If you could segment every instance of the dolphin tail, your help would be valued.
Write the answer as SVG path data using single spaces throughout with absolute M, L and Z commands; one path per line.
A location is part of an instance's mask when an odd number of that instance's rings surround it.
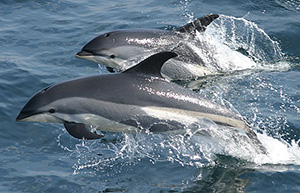
M 185 25 L 176 29 L 175 30 L 175 31 L 183 33 L 191 33 L 197 31 L 201 32 L 205 31 L 206 27 L 213 21 L 219 17 L 219 15 L 217 14 L 211 14 L 204 16 L 197 19 L 192 22 Z
M 96 133 L 91 132 L 90 130 L 86 128 L 86 125 L 82 123 L 66 122 L 64 125 L 69 134 L 76 138 L 81 139 L 89 139 L 87 140 L 95 139 L 99 139 L 105 136 L 102 135 L 99 135 Z

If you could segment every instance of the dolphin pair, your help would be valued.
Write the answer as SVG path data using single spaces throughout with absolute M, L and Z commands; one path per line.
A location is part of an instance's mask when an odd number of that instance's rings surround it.
M 266 151 L 255 134 L 241 116 L 223 106 L 200 97 L 197 93 L 171 82 L 162 77 L 160 72 L 163 65 L 166 61 L 178 55 L 173 52 L 161 52 L 146 59 L 135 66 L 121 73 L 100 75 L 67 81 L 45 88 L 32 97 L 23 108 L 15 120 L 20 121 L 32 121 L 62 123 L 70 134 L 77 138 L 96 139 L 104 136 L 92 132 L 86 127 L 91 125 L 96 126 L 100 131 L 121 132 L 157 132 L 178 131 L 183 130 L 185 125 L 197 122 L 198 118 L 206 118 L 211 120 L 218 124 L 243 129 L 257 147 L 259 151 L 265 153 Z
M 210 14 L 197 19 L 194 21 L 172 31 L 147 29 L 135 29 L 112 31 L 99 36 L 95 38 L 85 45 L 80 52 L 77 53 L 77 57 L 93 61 L 97 63 L 106 65 L 109 70 L 116 69 L 119 71 L 123 71 L 131 67 L 151 55 L 163 51 L 171 51 L 177 53 L 178 57 L 167 62 L 162 68 L 162 74 L 170 79 L 175 80 L 182 79 L 180 80 L 190 79 L 207 75 L 213 73 L 210 69 L 206 67 L 201 57 L 194 51 L 188 41 L 193 41 L 196 31 L 203 32 L 210 23 L 220 16 L 216 14 Z

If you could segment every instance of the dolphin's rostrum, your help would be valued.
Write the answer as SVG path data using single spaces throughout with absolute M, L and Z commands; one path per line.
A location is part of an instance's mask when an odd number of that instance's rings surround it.
M 138 132 L 144 130 L 151 132 L 161 132 L 182 130 L 186 124 L 190 124 L 197 121 L 199 117 L 210 119 L 215 123 L 243 129 L 262 153 L 266 152 L 256 135 L 240 115 L 218 104 L 201 97 L 197 93 L 164 79 L 160 74 L 160 70 L 162 66 L 167 60 L 176 56 L 174 52 L 161 52 L 146 59 L 135 66 L 121 73 L 113 74 L 100 75 L 63 82 L 46 88 L 39 92 L 31 98 L 23 108 L 17 118 L 18 121 L 33 121 L 63 123 L 70 134 L 77 138 L 93 139 L 103 137 L 86 129 L 86 125 L 92 125 L 97 127 L 100 131 L 121 132 Z

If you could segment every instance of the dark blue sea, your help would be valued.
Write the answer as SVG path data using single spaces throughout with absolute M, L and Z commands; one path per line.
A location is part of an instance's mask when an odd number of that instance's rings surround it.
M 210 1 L 196 0 L 150 0 L 146 1 L 134 0 L 122 1 L 82 0 L 1 0 L 0 7 L 0 192 L 145 192 L 248 192 L 273 192 L 300 192 L 300 0 L 214 0 Z M 85 141 L 72 138 L 61 124 L 25 122 L 16 122 L 15 118 L 28 99 L 37 92 L 48 85 L 75 78 L 88 76 L 108 72 L 105 67 L 92 62 L 74 57 L 84 45 L 93 38 L 106 32 L 120 29 L 145 28 L 167 30 L 184 25 L 190 21 L 210 13 L 221 14 L 199 38 L 205 38 L 209 44 L 206 53 L 213 55 L 212 63 L 228 69 L 228 73 L 219 74 L 180 83 L 204 96 L 238 111 L 256 130 L 259 138 L 268 151 L 268 155 L 257 154 L 245 147 L 242 143 L 238 145 L 231 140 L 222 129 L 215 126 L 214 138 L 210 141 L 206 137 L 150 134 L 105 133 L 105 138 L 93 141 Z M 251 61 L 253 65 L 245 70 L 246 61 Z

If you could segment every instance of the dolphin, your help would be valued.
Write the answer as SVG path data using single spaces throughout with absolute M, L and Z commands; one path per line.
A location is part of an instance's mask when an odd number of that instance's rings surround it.
M 151 56 L 133 67 L 121 73 L 99 75 L 67 81 L 46 88 L 37 93 L 28 101 L 15 120 L 20 121 L 32 121 L 62 123 L 70 134 L 75 138 L 97 139 L 104 136 L 91 132 L 88 128 L 89 125 L 96 126 L 98 130 L 113 132 L 169 132 L 184 130 L 184 126 L 197 122 L 198 118 L 203 118 L 211 120 L 218 124 L 243 129 L 245 132 L 261 152 L 265 153 L 266 151 L 257 137 L 255 133 L 244 120 L 242 116 L 218 104 L 201 97 L 196 93 L 188 89 L 169 81 L 162 76 L 160 72 L 163 65 L 167 60 L 178 55 L 173 52 L 162 52 Z
M 166 77 L 173 80 L 185 80 L 203 76 L 214 73 L 204 65 L 205 64 L 199 55 L 194 51 L 189 43 L 195 35 L 196 31 L 203 32 L 210 23 L 220 16 L 216 14 L 210 14 L 197 19 L 192 22 L 171 31 L 154 29 L 127 29 L 109 32 L 101 35 L 88 42 L 76 56 L 85 59 L 101 64 L 106 65 L 109 71 L 112 72 L 114 68 L 119 71 L 123 71 L 129 68 L 151 55 L 163 51 L 171 51 L 178 54 L 177 58 L 169 61 L 162 67 L 162 74 Z

